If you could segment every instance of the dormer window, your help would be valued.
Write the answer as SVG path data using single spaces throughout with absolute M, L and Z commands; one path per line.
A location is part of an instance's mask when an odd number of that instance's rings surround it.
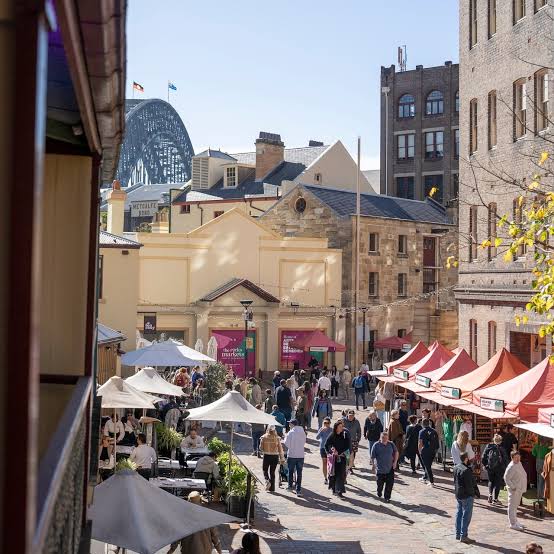
M 225 187 L 236 187 L 237 185 L 237 170 L 236 166 L 230 166 L 232 167 L 227 167 L 225 173 Z

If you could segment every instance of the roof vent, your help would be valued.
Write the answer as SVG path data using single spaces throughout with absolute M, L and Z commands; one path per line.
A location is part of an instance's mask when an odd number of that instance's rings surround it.
M 313 140 L 309 140 L 309 142 L 308 146 L 311 147 L 317 147 L 324 146 L 324 143 L 320 141 Z

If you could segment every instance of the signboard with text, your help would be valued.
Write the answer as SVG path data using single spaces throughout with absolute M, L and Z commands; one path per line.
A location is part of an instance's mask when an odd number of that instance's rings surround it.
M 150 201 L 135 201 L 130 203 L 131 217 L 152 217 L 158 210 L 158 200 L 152 200 Z
M 292 369 L 297 362 L 300 369 L 306 369 L 311 358 L 313 357 L 321 362 L 323 358 L 323 353 L 316 351 L 305 352 L 289 345 L 296 340 L 301 340 L 314 331 L 312 330 L 282 330 L 280 334 L 280 369 Z
M 480 398 L 480 407 L 484 409 L 499 412 L 504 412 L 504 401 L 498 399 Z
M 214 336 L 218 345 L 217 350 L 217 360 L 231 369 L 240 377 L 247 377 L 256 375 L 256 330 L 249 330 L 247 339 L 245 344 L 244 330 L 232 329 L 234 330 L 213 330 L 211 334 Z M 248 375 L 245 375 L 245 366 L 244 362 L 245 346 L 247 350 Z
M 396 369 L 393 371 L 393 375 L 398 378 L 402 380 L 406 380 L 407 381 L 409 379 L 409 375 L 408 371 L 404 370 Z
M 461 389 L 457 388 L 449 387 L 444 387 L 444 385 L 441 389 L 441 396 L 448 398 L 456 399 L 460 399 L 461 397 Z
M 431 382 L 431 378 L 420 375 L 416 375 L 415 380 L 416 384 L 417 384 L 426 388 L 430 388 Z
M 157 330 L 157 316 L 155 315 L 144 315 L 144 321 L 143 325 L 144 333 L 147 334 L 156 334 Z

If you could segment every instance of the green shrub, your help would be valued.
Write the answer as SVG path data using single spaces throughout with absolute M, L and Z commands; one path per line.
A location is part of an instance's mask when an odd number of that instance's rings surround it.
M 208 366 L 204 373 L 204 383 L 205 391 L 203 399 L 205 404 L 211 403 L 222 397 L 225 393 L 225 383 L 227 372 L 227 367 L 218 362 Z
M 136 471 L 137 469 L 137 464 L 129 459 L 130 458 L 121 458 L 117 463 L 115 468 L 116 472 L 117 472 L 125 470 L 131 470 Z
M 207 444 L 208 449 L 215 454 L 217 459 L 222 454 L 230 451 L 230 445 L 229 445 L 217 437 L 213 437 Z
M 247 482 L 248 472 L 244 466 L 234 458 L 232 458 L 231 467 L 231 478 L 229 484 L 229 478 L 227 474 L 229 461 L 230 452 L 223 452 L 218 458 L 218 463 L 225 493 L 242 498 L 245 498 L 247 493 Z M 255 480 L 253 480 L 252 485 L 253 489 L 251 494 L 255 494 L 256 490 L 255 485 Z
M 157 443 L 159 451 L 160 450 L 170 451 L 180 446 L 181 442 L 183 439 L 183 435 L 179 433 L 174 429 L 166 426 L 162 423 L 158 423 L 156 426 Z

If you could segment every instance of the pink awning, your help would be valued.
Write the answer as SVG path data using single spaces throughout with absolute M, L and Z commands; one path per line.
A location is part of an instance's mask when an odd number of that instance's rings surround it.
M 412 365 L 407 370 L 410 376 L 412 377 L 418 374 L 433 371 L 441 367 L 453 358 L 454 354 L 439 343 L 437 342 L 431 346 L 430 352 L 417 362 Z
M 412 349 L 399 359 L 392 362 L 385 363 L 384 366 L 388 369 L 391 374 L 394 369 L 405 369 L 409 367 L 420 360 L 430 352 L 425 345 L 420 341 L 412 348 Z
M 437 383 L 435 388 L 440 391 L 440 383 L 436 382 L 443 380 L 455 379 L 464 376 L 479 367 L 462 347 L 453 351 L 456 355 L 448 361 L 442 366 L 435 370 L 424 374 L 426 377 L 430 378 L 433 383 Z
M 347 349 L 345 346 L 332 340 L 319 330 L 316 330 L 308 335 L 297 340 L 290 342 L 291 347 L 305 351 L 310 351 L 310 349 L 323 348 L 327 348 L 328 351 L 343 352 Z
M 412 339 L 412 335 L 411 333 L 403 337 L 394 336 L 388 337 L 384 339 L 376 341 L 374 345 L 375 348 L 383 349 L 400 350 L 406 345 L 411 344 Z
M 550 425 L 552 421 L 552 417 L 554 417 L 554 406 L 550 407 L 542 408 L 539 408 L 538 413 L 538 422 L 543 424 Z

